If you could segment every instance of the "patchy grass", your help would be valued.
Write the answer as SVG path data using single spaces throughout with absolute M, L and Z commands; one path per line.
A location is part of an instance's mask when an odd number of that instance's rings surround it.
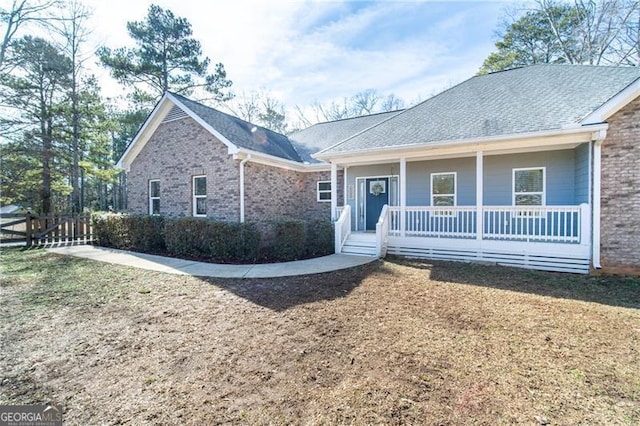
M 3 250 L 0 284 L 0 403 L 62 403 L 66 409 L 66 424 L 201 424 L 370 423 L 441 424 L 638 424 L 640 420 L 640 279 L 620 277 L 590 277 L 444 262 L 423 262 L 395 259 L 345 271 L 311 276 L 261 280 L 219 280 L 163 274 L 54 255 L 43 251 Z

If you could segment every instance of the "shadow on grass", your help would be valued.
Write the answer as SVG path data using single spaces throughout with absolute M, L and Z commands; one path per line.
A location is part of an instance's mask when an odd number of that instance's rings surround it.
M 386 261 L 412 268 L 428 270 L 432 280 L 473 285 L 558 298 L 570 299 L 621 307 L 640 309 L 640 278 L 636 277 L 612 276 L 597 276 L 547 272 L 500 266 L 470 263 L 409 259 L 389 256 Z
M 283 311 L 301 305 L 322 301 L 329 301 L 348 296 L 354 289 L 358 287 L 367 276 L 374 271 L 380 272 L 379 262 L 372 262 L 365 265 L 343 270 L 319 274 L 299 276 L 262 279 L 231 279 L 201 278 L 201 280 L 232 293 L 253 303 L 275 311 Z

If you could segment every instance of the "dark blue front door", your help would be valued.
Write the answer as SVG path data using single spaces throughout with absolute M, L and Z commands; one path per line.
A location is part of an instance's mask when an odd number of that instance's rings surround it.
M 374 230 L 375 232 L 377 222 L 384 205 L 388 204 L 389 196 L 389 178 L 374 178 L 372 179 L 366 179 L 365 191 L 366 193 L 366 230 Z

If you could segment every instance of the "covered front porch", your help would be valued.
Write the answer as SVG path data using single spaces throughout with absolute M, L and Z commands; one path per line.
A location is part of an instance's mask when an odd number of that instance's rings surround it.
M 560 144 L 542 149 L 537 147 L 508 151 L 478 151 L 457 155 L 401 157 L 398 161 L 372 164 L 352 163 L 342 165 L 344 176 L 344 200 L 332 198 L 336 236 L 336 253 L 359 249 L 364 253 L 384 257 L 387 253 L 412 257 L 487 262 L 546 270 L 587 273 L 590 267 L 592 247 L 592 210 L 591 206 L 592 144 L 587 142 Z M 337 174 L 337 165 L 333 164 L 333 174 Z
M 588 203 L 577 206 L 559 206 L 535 208 L 525 208 L 509 206 L 469 207 L 450 209 L 426 206 L 405 208 L 391 207 L 385 205 L 377 222 L 375 231 L 350 231 L 350 206 L 344 207 L 336 223 L 336 252 L 371 255 L 383 257 L 388 253 L 401 256 L 449 260 L 479 261 L 553 271 L 587 273 L 590 266 L 590 211 Z

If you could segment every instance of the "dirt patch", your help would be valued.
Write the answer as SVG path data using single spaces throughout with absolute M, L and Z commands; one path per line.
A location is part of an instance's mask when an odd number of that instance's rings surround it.
M 538 424 L 637 424 L 640 419 L 640 284 L 638 278 L 572 276 L 475 265 L 404 261 L 380 262 L 346 271 L 302 277 L 255 280 L 220 280 L 170 275 L 57 256 L 45 252 L 8 250 L 2 253 L 1 306 L 0 403 L 61 403 L 66 407 L 66 424 L 273 424 L 296 423 L 323 424 L 492 424 L 515 423 Z

